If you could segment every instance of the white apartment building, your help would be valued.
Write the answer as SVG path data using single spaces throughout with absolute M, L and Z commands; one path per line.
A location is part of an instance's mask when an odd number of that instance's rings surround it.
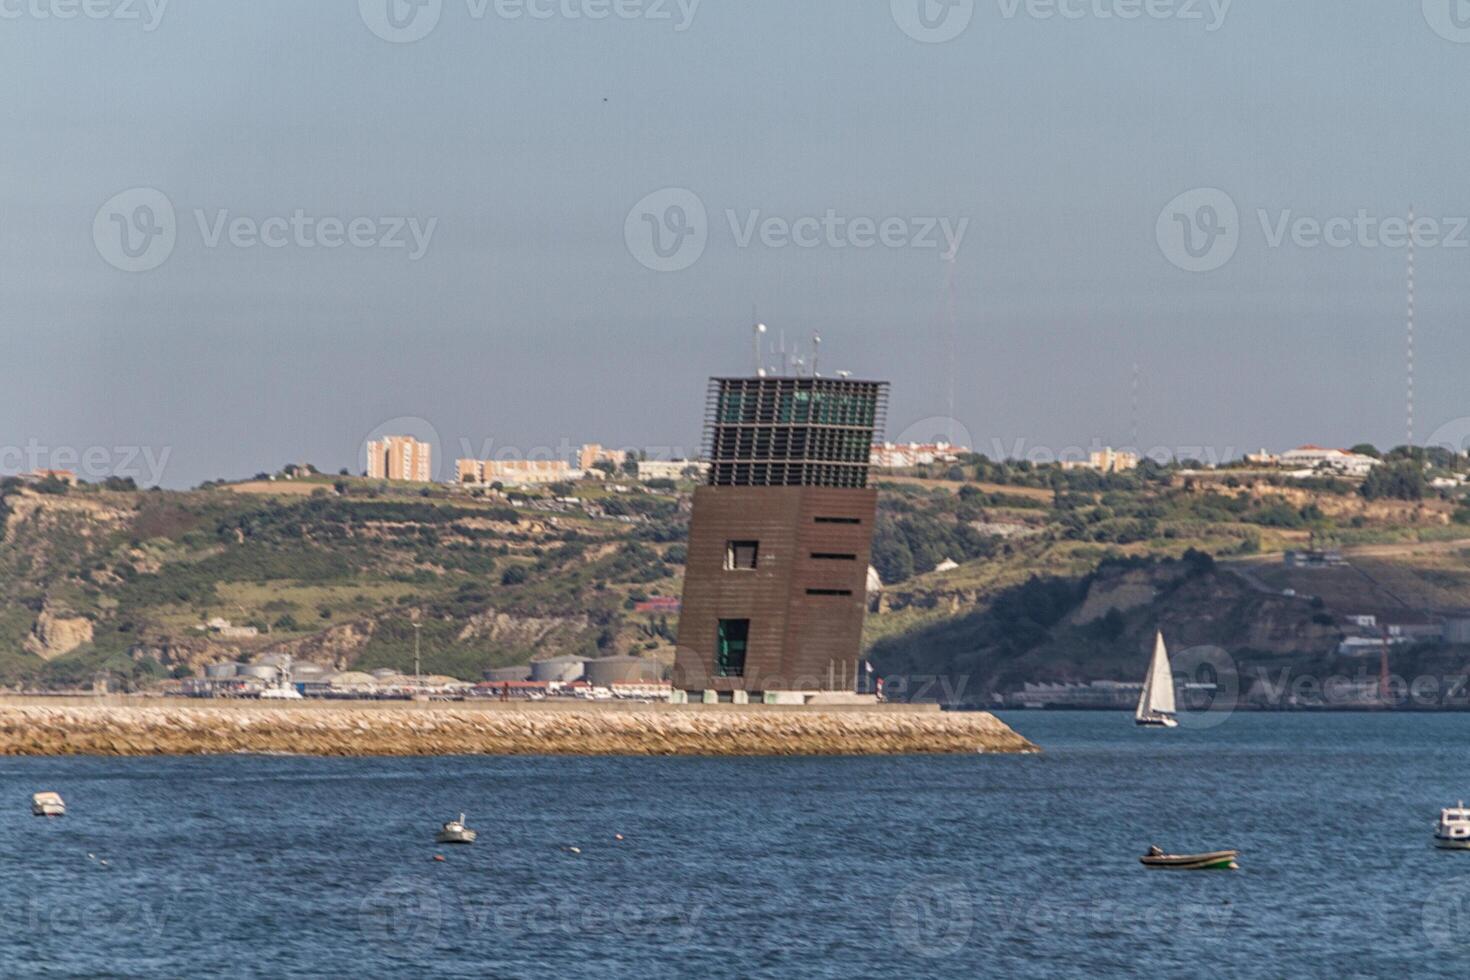
M 1366 477 L 1381 461 L 1372 457 L 1338 449 L 1332 449 L 1314 445 L 1306 445 L 1282 454 L 1279 458 L 1279 465 L 1289 469 L 1318 471 L 1325 470 L 1349 476 Z

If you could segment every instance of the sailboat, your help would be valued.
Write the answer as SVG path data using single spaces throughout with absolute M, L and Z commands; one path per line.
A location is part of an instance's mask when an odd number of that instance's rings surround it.
M 1177 728 L 1174 681 L 1163 636 L 1161 631 L 1157 634 L 1154 652 L 1135 714 L 1136 723 L 1140 726 Z

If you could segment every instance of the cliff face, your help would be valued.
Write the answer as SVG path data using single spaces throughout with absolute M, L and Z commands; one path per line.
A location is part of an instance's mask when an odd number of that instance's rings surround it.
M 569 639 L 583 633 L 592 627 L 586 616 L 569 615 L 563 616 L 535 616 L 519 615 L 490 609 L 471 616 L 457 635 L 459 642 L 483 640 L 508 646 L 534 649 L 561 646 Z
M 31 633 L 25 640 L 25 650 L 45 660 L 51 660 L 64 655 L 93 640 L 94 633 L 91 621 L 85 618 L 60 616 L 48 607 L 41 611 Z
M 1175 652 L 1192 647 L 1221 647 L 1239 659 L 1284 657 L 1314 661 L 1331 655 L 1342 634 L 1334 621 L 1306 597 L 1290 597 L 1263 589 L 1206 559 L 1195 562 L 1150 562 L 1103 566 L 1094 575 L 1078 580 L 1039 580 L 995 594 L 963 616 L 876 643 L 871 652 L 881 672 L 890 677 L 941 677 L 949 679 L 949 689 L 970 700 L 1017 689 L 1026 682 L 1087 682 L 1095 680 L 1137 680 L 1157 632 L 1162 629 Z M 928 697 L 938 697 L 941 689 L 930 685 Z

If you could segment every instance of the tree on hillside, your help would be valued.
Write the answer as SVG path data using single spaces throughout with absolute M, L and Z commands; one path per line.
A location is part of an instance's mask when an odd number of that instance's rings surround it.
M 1367 456 L 1377 459 L 1381 459 L 1382 455 L 1379 449 L 1371 443 L 1361 443 L 1352 447 L 1350 451 L 1355 454 Z
M 1427 451 L 1421 447 L 1406 445 L 1401 445 L 1393 449 L 1384 457 L 1386 461 L 1412 461 L 1422 465 L 1427 461 Z
M 1427 482 L 1421 466 L 1416 462 L 1405 461 L 1375 467 L 1363 484 L 1360 492 L 1366 500 L 1393 499 L 1412 501 L 1424 500 L 1427 488 Z
M 1424 451 L 1426 461 L 1430 466 L 1452 471 L 1457 470 L 1463 457 L 1444 446 L 1429 446 Z
M 65 481 L 52 474 L 48 474 L 42 479 L 34 484 L 35 492 L 53 495 L 67 495 L 70 490 L 70 485 Z
M 892 584 L 911 578 L 915 571 L 914 558 L 905 537 L 892 522 L 882 521 L 875 532 L 872 548 L 872 563 L 885 583 Z

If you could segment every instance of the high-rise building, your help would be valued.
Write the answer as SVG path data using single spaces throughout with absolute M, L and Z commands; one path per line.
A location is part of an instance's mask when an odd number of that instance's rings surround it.
M 417 440 L 410 436 L 391 435 L 367 443 L 367 477 L 397 481 L 428 482 L 432 481 L 431 445 Z
M 859 664 L 867 580 L 877 493 L 868 487 L 871 447 L 882 430 L 887 383 L 813 377 L 712 378 L 707 403 L 704 454 L 710 468 L 706 484 L 695 490 L 674 682 L 682 690 L 758 695 L 770 692 L 850 688 Z

